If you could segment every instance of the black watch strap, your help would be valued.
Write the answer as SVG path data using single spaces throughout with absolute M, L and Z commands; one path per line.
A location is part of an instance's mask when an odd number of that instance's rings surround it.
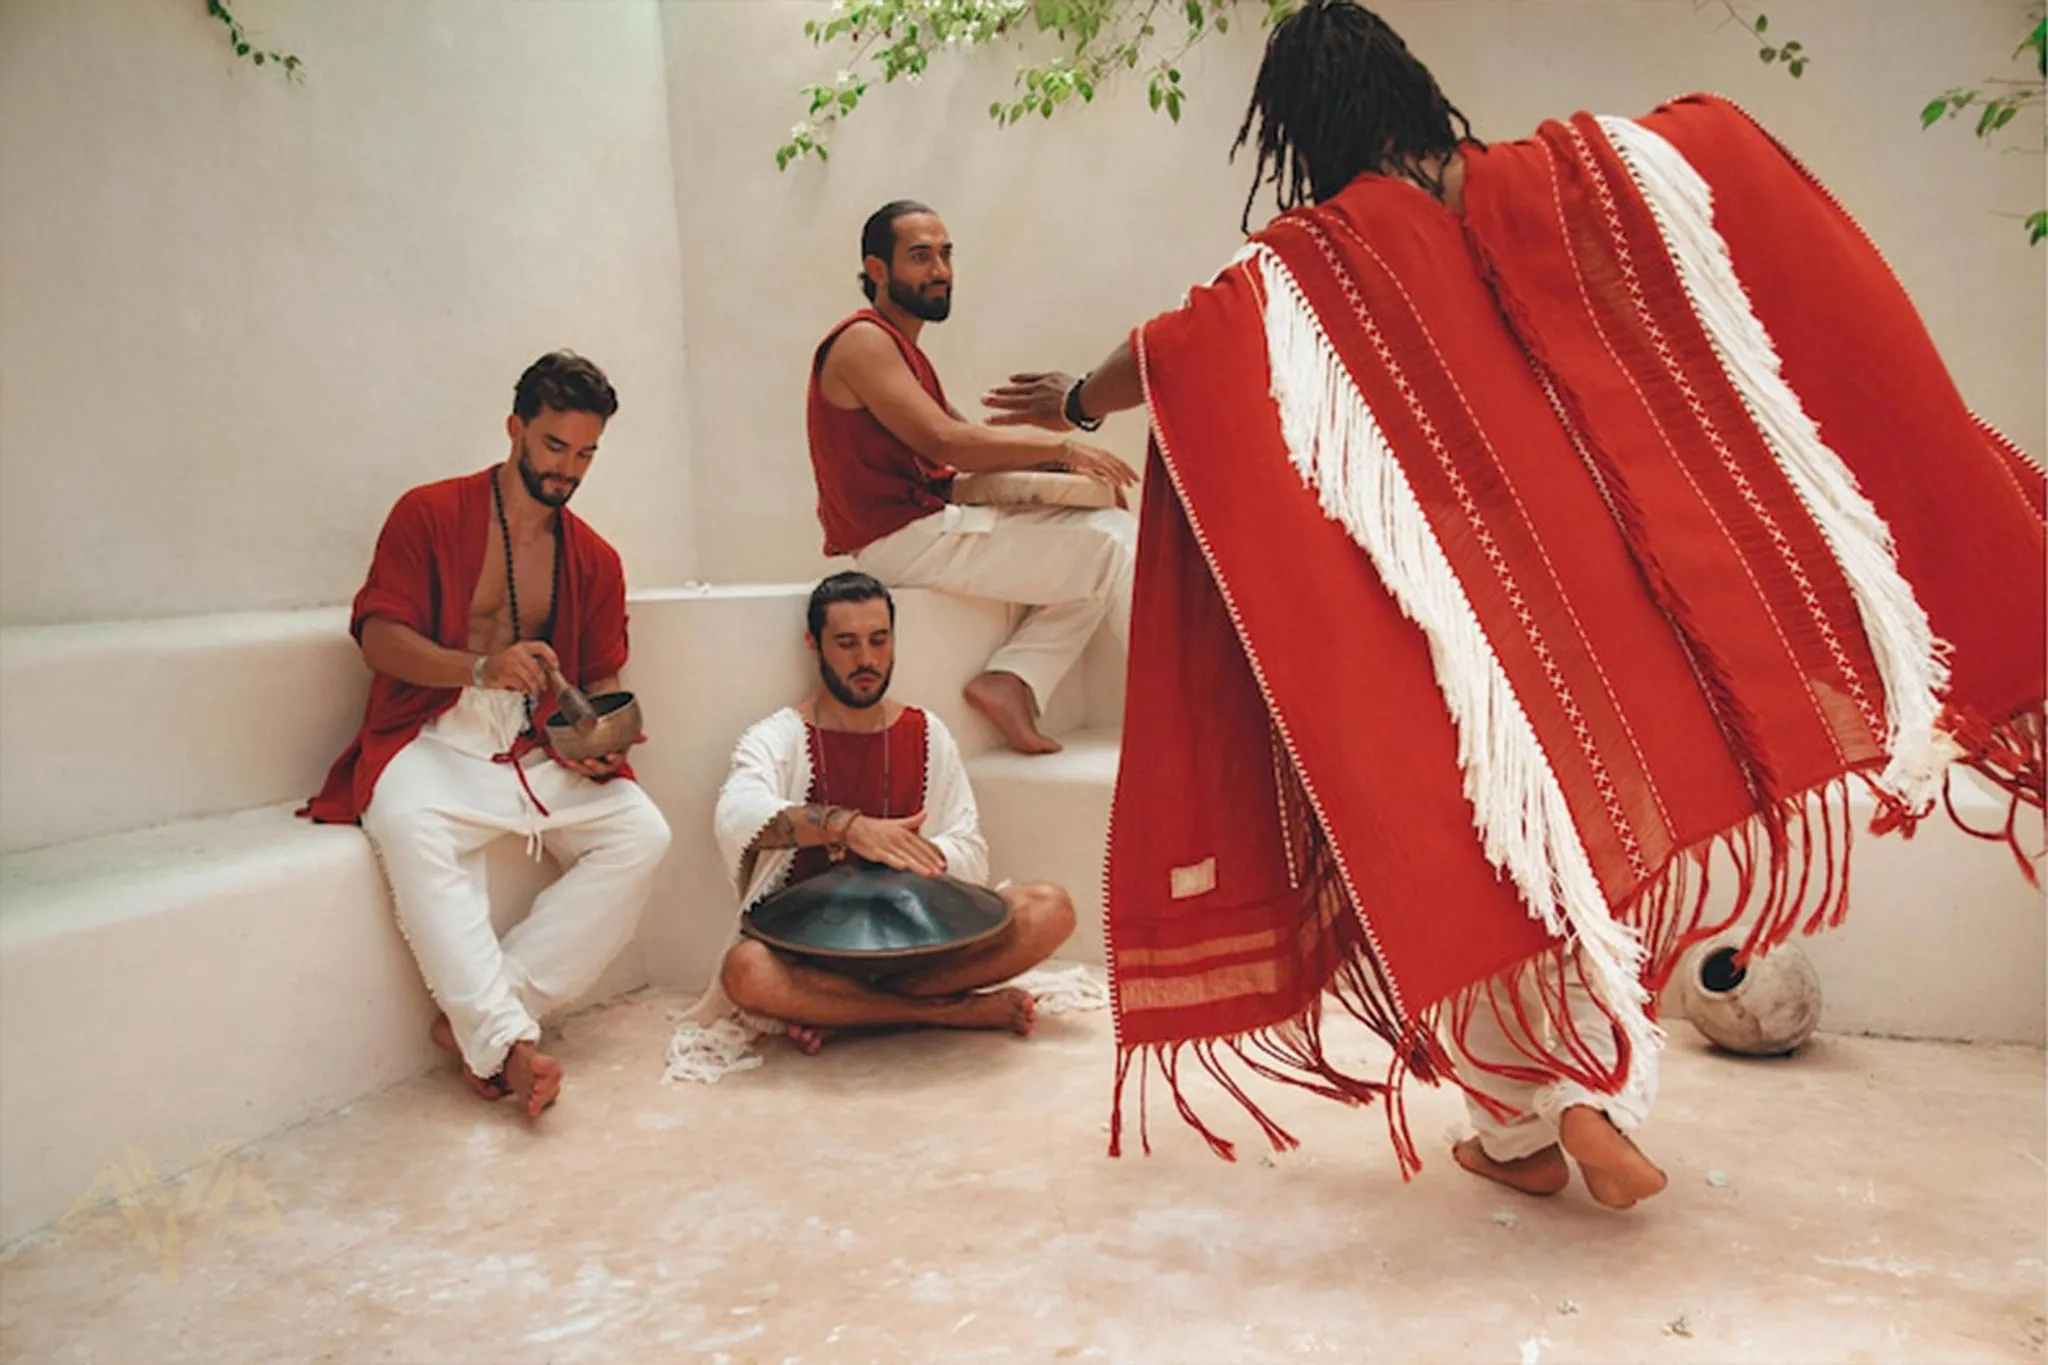
M 1089 418 L 1081 406 L 1081 392 L 1087 377 L 1083 376 L 1075 381 L 1067 392 L 1063 407 L 1063 415 L 1069 424 L 1083 431 L 1092 432 L 1098 430 L 1102 424 L 1102 418 Z

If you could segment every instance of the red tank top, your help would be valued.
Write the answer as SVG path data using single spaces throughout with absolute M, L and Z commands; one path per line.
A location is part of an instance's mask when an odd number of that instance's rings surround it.
M 834 407 L 821 392 L 820 375 L 830 347 L 850 325 L 870 321 L 888 333 L 922 388 L 943 408 L 948 405 L 936 371 L 925 354 L 872 309 L 865 309 L 838 323 L 815 350 L 808 387 L 807 420 L 810 453 L 818 492 L 817 510 L 827 555 L 851 554 L 919 519 L 942 509 L 950 499 L 953 471 L 924 460 L 865 410 Z
M 868 817 L 901 819 L 922 809 L 925 798 L 928 735 L 925 712 L 907 706 L 894 724 L 879 732 L 861 733 L 825 730 L 806 722 L 812 777 L 807 802 L 857 810 Z M 793 885 L 828 870 L 832 864 L 824 848 L 808 847 L 798 850 L 786 884 Z

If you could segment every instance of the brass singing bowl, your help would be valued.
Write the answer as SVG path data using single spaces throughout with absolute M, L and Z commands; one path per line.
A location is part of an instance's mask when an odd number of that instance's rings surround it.
M 579 731 L 568 717 L 558 712 L 547 720 L 547 740 L 552 752 L 563 758 L 581 760 L 606 757 L 627 749 L 641 737 L 643 728 L 641 709 L 633 693 L 621 691 L 594 696 L 588 699 L 597 716 L 596 724 L 586 731 Z
M 918 959 L 982 943 L 1008 926 L 1012 914 L 1005 899 L 988 889 L 949 877 L 932 878 L 852 860 L 768 897 L 743 915 L 742 932 L 775 948 L 851 969 L 913 964 Z

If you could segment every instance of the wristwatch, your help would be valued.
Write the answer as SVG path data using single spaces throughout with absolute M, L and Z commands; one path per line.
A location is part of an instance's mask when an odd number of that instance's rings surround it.
M 1063 406 L 1063 417 L 1074 427 L 1087 432 L 1094 432 L 1101 427 L 1103 419 L 1088 417 L 1081 405 L 1081 391 L 1089 376 L 1085 375 L 1075 381 L 1066 394 Z
M 484 677 L 488 656 L 480 654 L 474 659 L 471 672 L 471 687 L 482 688 L 484 684 Z

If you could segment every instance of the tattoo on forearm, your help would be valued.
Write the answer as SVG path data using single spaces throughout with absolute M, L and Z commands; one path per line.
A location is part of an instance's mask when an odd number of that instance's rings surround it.
M 796 847 L 796 831 L 789 811 L 782 811 L 774 817 L 755 839 L 753 847 L 757 849 Z
M 827 810 L 814 804 L 780 811 L 758 835 L 753 844 L 754 849 L 792 848 L 825 843 Z M 809 838 L 802 837 L 808 831 Z

